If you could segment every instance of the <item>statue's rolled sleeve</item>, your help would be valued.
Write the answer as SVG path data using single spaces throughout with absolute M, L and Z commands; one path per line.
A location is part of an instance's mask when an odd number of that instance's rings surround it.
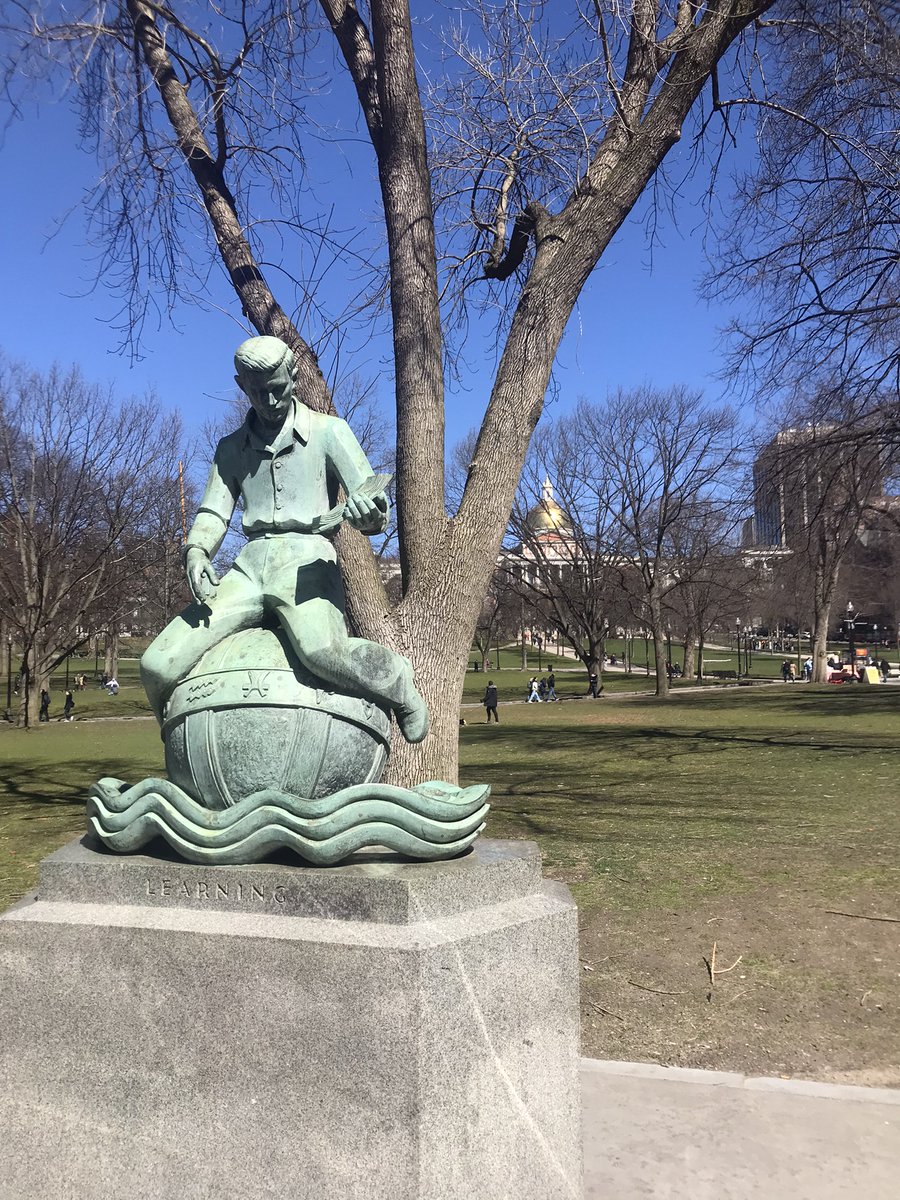
M 374 474 L 369 461 L 347 422 L 336 417 L 329 423 L 328 458 L 330 467 L 348 496 L 359 489 L 364 482 Z M 389 514 L 389 503 L 386 494 L 382 493 L 384 507 L 380 527 L 371 532 L 381 532 L 387 527 Z
M 211 560 L 220 548 L 235 508 L 240 489 L 236 474 L 229 466 L 229 439 L 223 439 L 218 445 L 200 506 L 185 542 L 185 551 L 191 547 L 201 548 Z

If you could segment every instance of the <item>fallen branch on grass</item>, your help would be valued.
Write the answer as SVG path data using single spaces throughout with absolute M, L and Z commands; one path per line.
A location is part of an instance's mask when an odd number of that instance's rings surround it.
M 704 958 L 708 973 L 710 982 L 710 989 L 707 995 L 707 1000 L 711 1001 L 712 999 L 717 977 L 723 974 L 726 974 L 734 970 L 741 961 L 743 956 L 741 954 L 728 968 L 721 968 L 716 965 L 717 951 L 717 942 L 714 941 L 710 957 L 709 959 Z
M 604 1015 L 612 1017 L 624 1023 L 625 1021 L 625 1017 L 619 1014 L 613 1012 L 592 1001 L 587 1001 L 588 1007 L 589 1007 Z
M 847 912 L 839 910 L 823 910 L 830 915 L 839 915 L 856 919 L 860 919 L 879 922 L 894 923 L 900 924 L 900 918 L 887 916 L 878 916 Z
M 687 994 L 683 991 L 669 991 L 648 986 L 629 979 L 626 983 L 641 990 L 655 994 L 670 996 L 679 996 Z

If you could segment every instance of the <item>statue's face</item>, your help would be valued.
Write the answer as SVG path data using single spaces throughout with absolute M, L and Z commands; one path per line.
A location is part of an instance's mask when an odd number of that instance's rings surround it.
M 262 372 L 243 370 L 234 377 L 246 395 L 255 413 L 262 422 L 268 425 L 280 425 L 284 420 L 291 407 L 293 392 L 293 372 L 288 362 L 284 361 L 274 371 Z

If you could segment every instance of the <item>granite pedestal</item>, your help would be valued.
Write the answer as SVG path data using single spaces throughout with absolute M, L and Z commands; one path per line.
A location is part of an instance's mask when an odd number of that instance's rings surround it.
M 199 868 L 161 856 L 114 857 L 85 842 L 71 844 L 43 862 L 38 892 L 0 917 L 0 1194 L 23 1200 L 112 1197 L 319 1200 L 566 1200 L 581 1197 L 576 912 L 567 888 L 542 881 L 537 848 L 529 843 L 481 840 L 467 856 L 451 862 L 402 864 L 372 855 L 360 863 L 324 870 L 272 862 L 250 867 Z

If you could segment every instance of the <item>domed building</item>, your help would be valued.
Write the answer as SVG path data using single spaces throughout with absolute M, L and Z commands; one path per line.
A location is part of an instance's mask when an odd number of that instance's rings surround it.
M 574 534 L 573 526 L 568 516 L 554 498 L 553 487 L 547 475 L 542 486 L 540 499 L 528 512 L 525 519 L 525 525 L 531 537 L 525 540 L 538 540 L 541 544 L 570 543 Z

